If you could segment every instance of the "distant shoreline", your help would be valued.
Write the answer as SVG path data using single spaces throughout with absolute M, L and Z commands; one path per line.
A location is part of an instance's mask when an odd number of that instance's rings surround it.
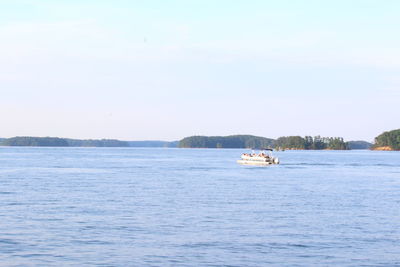
M 184 149 L 195 150 L 201 150 L 205 149 L 210 150 L 252 150 L 252 148 L 218 148 L 196 147 L 191 148 L 185 147 L 186 148 L 180 147 L 173 147 L 151 146 L 9 146 L 0 144 L 0 148 L 69 148 L 78 149 L 82 148 L 91 149 L 103 148 L 106 149 L 110 148 L 129 149 L 136 149 L 134 148 L 141 149 L 179 149 L 186 150 Z M 346 150 L 338 149 L 291 149 L 279 150 L 273 149 L 274 152 L 297 151 L 327 151 L 325 152 L 332 151 L 366 151 L 395 152 L 399 152 L 400 150 L 396 150 L 389 148 L 384 147 L 382 148 L 358 149 L 350 149 Z M 256 150 L 258 149 L 253 149 Z
M 13 147 L 177 147 L 179 141 L 174 141 L 170 142 L 166 141 L 124 141 L 113 139 L 73 139 L 69 138 L 47 137 L 18 136 L 17 137 L 7 138 L 0 138 L 0 146 Z
M 248 149 L 263 149 L 267 148 L 279 151 L 290 150 L 364 150 L 387 151 L 400 151 L 400 129 L 383 133 L 375 138 L 374 144 L 362 140 L 354 141 L 346 141 L 341 137 L 302 136 L 283 136 L 276 139 L 250 135 L 209 136 L 192 136 L 186 137 L 178 141 L 162 141 L 158 140 L 136 141 L 123 141 L 115 139 L 79 139 L 52 137 L 43 137 L 19 136 L 8 138 L 0 138 L 0 146 L 7 147 L 107 147 L 127 147 L 160 148 L 164 147 L 169 148 L 193 148 Z

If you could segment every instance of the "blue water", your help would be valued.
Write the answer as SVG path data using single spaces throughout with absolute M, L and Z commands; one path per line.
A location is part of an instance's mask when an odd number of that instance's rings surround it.
M 251 167 L 235 164 L 243 150 L 104 148 L 0 148 L 0 266 L 400 266 L 400 152 L 344 151 L 289 151 L 277 153 L 283 164 L 264 167 Z

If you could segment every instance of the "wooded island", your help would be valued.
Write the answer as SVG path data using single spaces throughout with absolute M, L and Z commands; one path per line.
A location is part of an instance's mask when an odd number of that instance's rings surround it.
M 179 143 L 179 147 L 184 148 L 252 148 L 256 149 L 267 148 L 274 148 L 278 150 L 320 150 L 324 149 L 339 150 L 345 150 L 350 149 L 347 143 L 340 137 L 322 137 L 318 136 L 314 137 L 308 136 L 304 137 L 298 136 L 289 136 L 281 137 L 275 140 L 268 138 L 249 135 L 234 135 L 230 136 L 213 136 L 209 137 L 205 136 L 193 136 L 182 139 Z
M 388 131 L 383 133 L 375 138 L 375 143 L 372 149 L 377 150 L 388 150 L 386 151 L 400 150 L 400 128 L 396 130 Z

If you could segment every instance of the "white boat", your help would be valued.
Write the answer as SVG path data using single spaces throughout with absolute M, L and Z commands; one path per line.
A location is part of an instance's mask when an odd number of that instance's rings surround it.
M 240 164 L 253 165 L 265 165 L 278 164 L 280 163 L 278 158 L 277 157 L 273 157 L 272 153 L 272 149 L 262 149 L 259 153 L 255 153 L 253 150 L 251 153 L 244 153 L 241 155 L 241 159 L 236 162 Z

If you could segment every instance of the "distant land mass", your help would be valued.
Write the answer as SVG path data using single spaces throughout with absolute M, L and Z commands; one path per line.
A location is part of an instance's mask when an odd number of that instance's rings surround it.
M 51 147 L 177 147 L 178 141 L 171 142 L 163 141 L 123 141 L 112 139 L 102 139 L 98 140 L 94 139 L 72 139 L 68 138 L 48 137 L 41 137 L 19 136 L 21 137 L 3 138 L 0 139 L 0 145 L 7 146 L 28 146 Z
M 316 137 L 307 136 L 303 137 L 299 136 L 287 136 L 283 137 L 279 137 L 275 142 L 275 148 L 279 150 L 282 149 L 306 150 L 349 150 L 348 144 L 344 141 L 342 137 L 328 137 L 314 136 Z
M 281 137 L 276 140 L 268 138 L 249 135 L 234 135 L 230 136 L 192 136 L 182 139 L 179 143 L 179 147 L 184 148 L 253 148 L 257 149 L 264 148 L 287 149 L 293 149 L 304 150 L 313 149 L 317 150 L 321 149 L 344 150 L 348 149 L 347 145 L 341 137 L 330 138 L 317 136 L 315 137 L 309 137 L 291 136 Z
M 229 136 L 192 136 L 182 139 L 179 143 L 179 148 L 263 148 L 272 147 L 274 144 L 274 140 L 269 138 L 262 137 L 249 135 L 233 135 Z
M 130 147 L 176 147 L 174 148 L 178 147 L 179 141 L 174 141 L 170 142 L 166 141 L 127 141 Z
M 345 142 L 342 137 L 335 137 L 307 136 L 303 137 L 299 136 L 285 136 L 275 139 L 257 136 L 249 135 L 211 136 L 192 136 L 186 137 L 179 141 L 163 141 L 157 140 L 135 141 L 124 141 L 113 139 L 76 139 L 52 137 L 42 137 L 20 136 L 9 138 L 0 138 L 0 146 L 18 146 L 73 147 L 148 147 L 211 148 L 252 148 L 256 149 L 265 148 L 274 148 L 278 150 L 337 150 L 360 149 L 385 150 L 400 150 L 400 129 L 385 132 L 376 137 L 374 144 L 362 140 Z
M 369 142 L 363 141 L 359 140 L 361 141 L 349 141 L 347 142 L 348 148 L 352 150 L 355 149 L 370 149 L 373 145 L 373 144 Z
M 48 146 L 61 147 L 65 147 L 69 146 L 69 145 L 66 139 L 54 137 L 29 137 L 23 136 L 25 137 L 16 137 L 5 139 L 3 140 L 2 145 L 7 146 Z
M 16 137 L 4 139 L 1 144 L 5 146 L 31 146 L 54 147 L 127 147 L 130 145 L 126 141 L 122 141 L 110 139 L 94 140 L 89 139 L 87 140 L 82 140 L 65 138 L 51 137 L 36 137 L 22 136 L 20 137 Z
M 393 150 L 399 151 L 400 149 L 400 129 L 395 129 L 397 130 L 388 131 L 381 134 L 375 138 L 375 143 L 373 147 L 371 148 L 374 150 L 380 150 L 395 151 Z

